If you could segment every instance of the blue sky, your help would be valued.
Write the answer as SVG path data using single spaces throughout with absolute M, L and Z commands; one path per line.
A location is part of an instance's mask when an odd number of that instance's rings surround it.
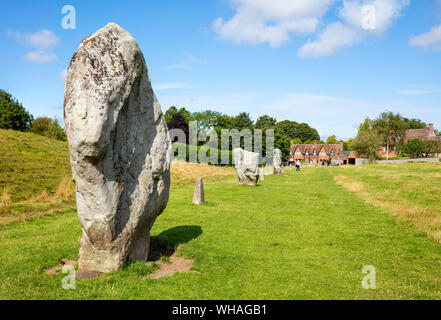
M 61 121 L 64 90 L 63 73 L 82 39 L 110 22 L 117 23 L 130 32 L 140 44 L 146 58 L 155 91 L 164 110 L 173 105 L 195 111 L 210 109 L 230 114 L 246 111 L 255 119 L 259 115 L 268 114 L 280 120 L 286 119 L 308 123 L 317 129 L 323 138 L 335 133 L 339 138 L 348 138 L 356 134 L 358 124 L 367 116 L 374 117 L 386 109 L 433 123 L 441 130 L 441 0 L 191 0 L 158 1 L 144 0 L 108 1 L 3 0 L 0 14 L 0 35 L 2 46 L 0 53 L 0 87 L 14 95 L 34 115 L 57 116 Z M 76 8 L 76 29 L 63 29 L 61 23 L 64 16 L 62 9 L 67 4 Z

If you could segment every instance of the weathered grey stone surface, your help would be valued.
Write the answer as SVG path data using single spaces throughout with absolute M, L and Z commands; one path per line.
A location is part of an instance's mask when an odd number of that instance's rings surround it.
M 239 148 L 233 149 L 233 158 L 237 173 L 238 179 L 239 184 L 256 186 L 259 179 L 259 154 L 251 152 Z
M 260 174 L 259 179 L 263 181 L 265 180 L 265 172 L 264 168 L 261 168 L 260 170 Z
M 80 270 L 93 270 L 101 272 L 109 272 L 117 270 L 128 260 L 147 261 L 150 238 L 150 230 L 158 215 L 162 213 L 168 203 L 170 182 L 171 145 L 165 120 L 153 90 L 144 57 L 136 41 L 131 35 L 116 24 L 110 24 L 84 39 L 73 56 L 67 74 L 64 105 L 65 123 L 69 143 L 72 171 L 76 186 L 77 207 L 83 233 L 80 243 L 79 266 Z
M 193 204 L 197 205 L 201 205 L 205 203 L 205 197 L 204 193 L 203 180 L 202 178 L 198 178 L 196 181 L 194 195 L 193 200 Z
M 279 175 L 283 174 L 282 161 L 282 153 L 280 149 L 276 149 L 274 150 L 273 151 L 273 159 L 274 175 Z

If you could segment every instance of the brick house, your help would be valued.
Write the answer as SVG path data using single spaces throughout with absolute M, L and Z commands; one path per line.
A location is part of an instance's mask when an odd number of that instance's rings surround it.
M 422 129 L 411 129 L 406 131 L 406 138 L 405 142 L 407 142 L 411 139 L 416 138 L 418 138 L 424 141 L 434 141 L 441 142 L 441 137 L 437 136 L 434 129 L 434 125 L 433 124 L 429 124 L 428 128 Z
M 356 157 L 354 153 L 349 151 L 344 151 L 343 145 L 343 141 L 340 141 L 340 144 L 318 144 L 316 140 L 313 144 L 294 144 L 294 142 L 291 142 L 290 153 L 290 161 L 295 162 L 298 160 L 308 162 L 306 163 L 320 164 L 324 163 L 330 160 L 335 164 L 345 165 L 346 164 L 355 164 Z
M 411 139 L 418 138 L 424 141 L 436 141 L 441 143 L 441 137 L 437 136 L 434 129 L 434 125 L 433 124 L 429 124 L 428 128 L 422 129 L 410 129 L 406 131 L 406 135 L 405 142 L 406 143 Z M 380 158 L 387 158 L 387 150 L 386 146 L 381 146 L 379 149 L 379 154 Z M 395 150 L 391 149 L 389 151 L 389 158 L 393 158 L 398 157 L 398 156 Z

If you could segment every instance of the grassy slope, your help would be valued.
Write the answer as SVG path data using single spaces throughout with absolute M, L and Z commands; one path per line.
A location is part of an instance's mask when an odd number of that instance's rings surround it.
M 154 226 L 153 234 L 183 244 L 179 253 L 195 260 L 194 268 L 203 274 L 177 274 L 172 277 L 155 280 L 144 277 L 150 271 L 141 264 L 134 264 L 114 274 L 104 275 L 96 279 L 77 282 L 77 290 L 67 291 L 61 288 L 61 274 L 52 276 L 41 273 L 45 267 L 56 265 L 61 257 L 76 258 L 81 231 L 74 212 L 35 220 L 27 223 L 0 227 L 0 298 L 75 298 L 170 299 L 309 299 L 428 298 L 439 299 L 441 292 L 441 249 L 439 244 L 408 224 L 404 224 L 387 213 L 365 202 L 334 182 L 333 177 L 344 172 L 342 168 L 322 169 L 310 168 L 298 173 L 288 171 L 289 177 L 270 176 L 256 188 L 240 186 L 231 181 L 206 183 L 207 205 L 201 207 L 191 206 L 193 186 L 172 189 L 169 206 Z M 377 290 L 362 290 L 361 283 L 363 276 L 361 270 L 364 265 L 374 265 L 377 272 Z
M 68 147 L 66 143 L 29 133 L 25 133 L 9 130 L 0 130 L 0 225 L 31 218 L 35 216 L 53 214 L 75 209 L 74 189 L 71 178 Z

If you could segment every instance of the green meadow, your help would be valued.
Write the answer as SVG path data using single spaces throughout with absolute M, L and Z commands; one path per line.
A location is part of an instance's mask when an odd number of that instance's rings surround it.
M 0 208 L 0 299 L 441 299 L 441 210 L 438 203 L 441 190 L 441 164 L 376 165 L 361 167 L 305 168 L 300 172 L 285 170 L 285 176 L 268 176 L 255 187 L 237 185 L 232 168 L 216 168 L 205 166 L 200 171 L 188 163 L 174 168 L 169 204 L 154 226 L 152 244 L 164 243 L 177 247 L 177 255 L 193 260 L 192 272 L 183 272 L 157 279 L 148 276 L 160 267 L 156 264 L 131 263 L 119 271 L 88 280 L 76 280 L 76 290 L 62 289 L 63 273 L 45 274 L 46 269 L 60 264 L 60 259 L 77 259 L 81 228 L 76 214 L 73 187 L 69 183 L 69 162 L 67 144 L 28 134 L 0 130 L 0 186 L 2 193 Z M 191 204 L 194 188 L 193 179 L 199 172 L 206 178 L 205 187 L 206 204 L 198 207 Z M 374 266 L 376 271 L 376 290 L 362 288 L 363 266 Z

